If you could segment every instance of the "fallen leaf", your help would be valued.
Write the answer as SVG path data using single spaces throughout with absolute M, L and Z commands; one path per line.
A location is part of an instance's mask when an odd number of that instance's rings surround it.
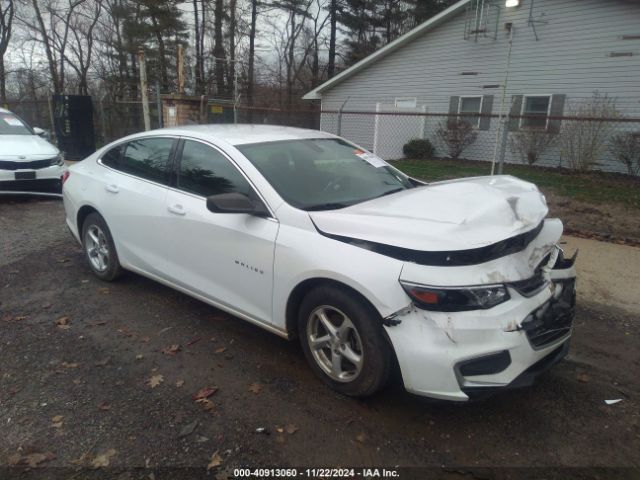
M 184 426 L 183 426 L 179 433 L 178 437 L 180 438 L 185 437 L 193 433 L 199 424 L 199 420 L 196 420 Z
M 181 349 L 180 345 L 178 344 L 174 344 L 169 346 L 162 349 L 161 352 L 166 355 L 168 355 L 175 356 Z
M 97 367 L 104 367 L 109 363 L 110 359 L 111 358 L 107 358 L 105 359 L 95 363 L 94 365 Z
M 260 392 L 262 388 L 262 385 L 258 383 L 252 383 L 248 388 L 248 390 L 255 394 L 261 393 Z
M 110 289 L 107 287 L 102 287 L 97 290 L 103 294 L 108 294 L 110 293 Z
M 577 380 L 580 382 L 584 383 L 588 383 L 590 379 L 590 377 L 588 374 L 584 373 L 581 373 L 577 375 Z
M 178 380 L 175 385 L 175 386 L 179 388 L 183 386 L 185 382 L 184 380 Z
M 217 349 L 213 352 L 217 354 L 218 354 L 222 353 L 226 351 L 226 347 L 221 347 Z
M 105 452 L 101 454 L 96 456 L 91 463 L 91 466 L 94 468 L 108 467 L 110 463 L 111 459 L 118 452 L 114 449 L 110 449 Z
M 20 316 L 16 316 L 13 320 L 20 321 L 24 320 L 28 318 L 28 316 L 24 315 Z
M 83 382 L 82 381 L 81 379 L 74 379 L 73 382 L 74 384 L 79 385 Z
M 135 359 L 137 360 L 141 360 L 145 357 L 141 354 L 137 354 L 139 355 L 136 355 Z
M 51 452 L 44 453 L 34 453 L 27 455 L 23 456 L 20 463 L 25 464 L 32 468 L 36 467 L 41 463 L 55 459 L 57 457 Z
M 207 399 L 199 399 L 195 401 L 195 402 L 201 405 L 205 411 L 213 411 L 215 408 L 215 404 L 211 401 Z
M 364 433 L 361 433 L 356 436 L 356 440 L 360 443 L 364 443 L 366 441 L 367 437 Z
M 292 434 L 296 433 L 299 429 L 295 424 L 288 424 L 286 427 L 286 432 L 291 435 Z
M 57 415 L 51 418 L 52 423 L 51 426 L 54 428 L 61 428 L 63 423 L 62 421 L 64 417 L 61 415 Z
M 79 365 L 79 363 L 74 362 L 70 363 L 65 361 L 61 363 L 61 365 L 62 367 L 71 369 L 73 368 L 77 368 Z
M 159 374 L 158 375 L 154 375 L 149 378 L 147 382 L 147 383 L 151 388 L 155 388 L 161 384 L 164 380 L 164 379 L 163 375 Z
M 193 396 L 193 400 L 198 401 L 196 400 L 204 399 L 208 398 L 214 394 L 215 394 L 218 389 L 217 387 L 212 386 L 208 386 L 201 389 Z
M 69 321 L 69 316 L 65 316 L 61 317 L 56 320 L 56 324 L 59 329 L 61 329 L 65 330 L 70 328 Z
M 103 411 L 108 411 L 111 409 L 111 405 L 110 404 L 106 402 L 102 402 L 102 403 L 98 405 L 98 409 L 102 410 Z
M 207 470 L 217 467 L 221 465 L 223 460 L 221 456 L 219 455 L 218 451 L 217 451 L 212 454 L 211 459 L 208 465 L 207 466 Z
M 276 431 L 279 433 L 284 433 L 284 428 L 280 426 L 276 426 Z

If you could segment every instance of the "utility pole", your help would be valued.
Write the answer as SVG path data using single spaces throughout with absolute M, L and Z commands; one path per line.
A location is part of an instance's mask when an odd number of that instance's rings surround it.
M 161 96 L 160 82 L 156 80 L 156 99 L 158 115 L 158 124 L 159 128 L 163 128 L 163 114 Z
M 184 85 L 185 81 L 184 76 L 184 59 L 183 48 L 181 44 L 178 47 L 178 94 L 184 94 Z
M 149 131 L 151 128 L 150 124 L 149 105 L 148 90 L 146 70 L 145 55 L 143 48 L 141 47 L 138 52 L 138 58 L 139 62 L 141 95 L 142 102 L 144 123 L 145 127 L 145 131 Z

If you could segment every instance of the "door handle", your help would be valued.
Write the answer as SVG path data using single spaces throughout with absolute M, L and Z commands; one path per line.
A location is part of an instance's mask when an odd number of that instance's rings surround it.
M 179 204 L 178 204 L 173 205 L 168 207 L 168 211 L 174 214 L 179 215 L 185 215 L 186 211 L 185 211 L 183 206 Z
M 119 189 L 117 185 L 113 184 L 110 184 L 105 187 L 108 192 L 114 193 L 118 193 L 119 191 Z

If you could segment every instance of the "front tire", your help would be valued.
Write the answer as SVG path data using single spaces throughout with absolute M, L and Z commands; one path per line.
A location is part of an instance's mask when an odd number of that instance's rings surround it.
M 333 389 L 345 395 L 363 397 L 371 395 L 380 389 L 387 383 L 392 365 L 392 351 L 383 333 L 382 320 L 374 308 L 355 295 L 332 286 L 323 286 L 311 290 L 305 297 L 300 308 L 298 322 L 299 337 L 307 360 L 317 376 Z
M 86 218 L 82 226 L 82 242 L 85 256 L 90 267 L 94 274 L 102 280 L 107 281 L 113 281 L 121 275 L 122 271 L 117 254 L 114 242 L 108 226 L 102 216 L 97 213 L 91 213 Z

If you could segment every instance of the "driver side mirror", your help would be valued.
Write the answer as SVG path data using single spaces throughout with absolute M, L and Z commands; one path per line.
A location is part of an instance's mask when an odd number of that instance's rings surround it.
M 270 215 L 269 211 L 263 203 L 257 199 L 252 199 L 242 193 L 235 192 L 231 193 L 218 194 L 207 197 L 206 201 L 207 209 L 212 212 L 217 213 L 243 213 L 258 216 L 265 217 Z
M 35 135 L 45 138 L 47 137 L 46 132 L 44 129 L 37 127 L 33 127 L 33 131 Z

